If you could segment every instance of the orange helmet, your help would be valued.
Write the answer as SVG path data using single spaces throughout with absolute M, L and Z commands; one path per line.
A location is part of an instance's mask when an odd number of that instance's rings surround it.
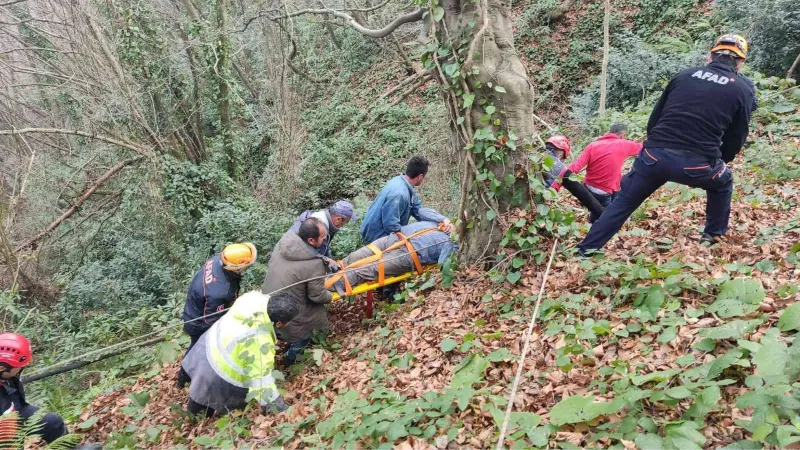
M 248 267 L 256 261 L 257 255 L 256 247 L 251 243 L 235 243 L 225 247 L 221 254 L 221 259 L 224 269 L 230 271 L 239 273 L 244 271 Z
M 749 45 L 746 39 L 740 35 L 732 34 L 726 34 L 719 37 L 710 51 L 712 53 L 725 52 L 739 58 L 746 59 L 749 49 Z
M 571 145 L 570 141 L 566 136 L 562 135 L 554 135 L 546 141 L 551 144 L 557 148 L 565 152 L 565 158 L 568 157 L 571 149 Z
M 32 354 L 30 342 L 25 336 L 17 333 L 2 333 L 0 336 L 0 363 L 4 363 L 13 368 L 19 368 L 27 366 L 32 360 Z

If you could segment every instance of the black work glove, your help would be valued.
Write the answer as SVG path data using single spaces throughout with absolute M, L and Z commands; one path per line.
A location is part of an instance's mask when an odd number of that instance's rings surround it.
M 332 258 L 324 257 L 324 261 L 326 262 L 327 266 L 327 270 L 329 273 L 333 273 L 338 272 L 341 268 L 338 263 L 334 260 Z
M 286 411 L 290 407 L 284 400 L 282 396 L 280 396 L 272 402 L 267 405 L 262 406 L 262 412 L 266 414 L 268 413 L 277 414 Z

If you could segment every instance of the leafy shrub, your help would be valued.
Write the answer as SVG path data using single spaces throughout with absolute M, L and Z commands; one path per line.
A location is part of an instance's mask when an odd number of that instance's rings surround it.
M 769 75 L 775 75 L 784 76 L 800 51 L 800 15 L 800 10 L 796 0 L 719 0 L 717 3 L 721 14 L 728 19 L 735 29 L 749 39 L 751 49 L 747 63 L 756 69 Z M 795 78 L 800 77 L 796 72 Z
M 618 40 L 620 45 L 610 48 L 608 70 L 606 107 L 620 109 L 637 104 L 653 92 L 660 92 L 668 80 L 682 69 L 701 64 L 703 60 L 703 52 L 691 49 L 692 44 L 682 43 L 691 50 L 684 53 L 655 48 L 637 36 L 628 34 Z M 600 88 L 599 75 L 582 93 L 572 97 L 572 114 L 574 119 L 583 124 L 587 123 L 588 118 L 595 114 L 599 106 Z

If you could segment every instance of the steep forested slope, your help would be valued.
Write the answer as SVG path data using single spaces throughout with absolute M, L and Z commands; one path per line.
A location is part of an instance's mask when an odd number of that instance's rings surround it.
M 554 236 L 560 239 L 508 444 L 544 446 L 717 447 L 743 438 L 784 446 L 794 439 L 798 408 L 793 394 L 795 309 L 789 309 L 798 292 L 798 90 L 792 82 L 758 74 L 784 75 L 800 51 L 798 10 L 791 0 L 662 1 L 614 0 L 612 4 L 607 115 L 597 118 L 603 11 L 602 2 L 537 0 L 512 2 L 515 47 L 530 74 L 537 117 L 569 134 L 578 148 L 617 121 L 629 122 L 632 138 L 642 139 L 645 121 L 663 83 L 681 68 L 701 60 L 714 36 L 724 31 L 748 31 L 753 48 L 747 74 L 756 79 L 761 103 L 746 150 L 733 166 L 737 185 L 730 237 L 719 248 L 707 249 L 695 243 L 705 204 L 702 191 L 668 187 L 641 208 L 601 261 L 573 260 L 570 249 L 585 232 L 585 215 L 564 196 L 535 192 L 535 203 L 507 213 L 504 246 L 487 265 L 415 282 L 405 303 L 385 305 L 376 320 L 360 323 L 356 303 L 334 307 L 335 334 L 310 350 L 306 364 L 290 369 L 284 385 L 294 409 L 281 417 L 260 417 L 253 411 L 230 420 L 191 423 L 181 411 L 187 395 L 171 386 L 180 345 L 186 344 L 178 322 L 189 279 L 203 260 L 229 242 L 249 239 L 259 247 L 260 262 L 245 277 L 243 289 L 259 287 L 271 248 L 299 212 L 350 197 L 362 214 L 379 188 L 412 154 L 426 154 L 434 163 L 421 193 L 426 203 L 454 216 L 459 205 L 459 168 L 440 86 L 420 61 L 431 51 L 418 43 L 419 25 L 403 25 L 395 35 L 375 41 L 338 22 L 299 17 L 278 25 L 266 18 L 264 5 L 225 1 L 87 2 L 29 0 L 2 4 L 3 37 L 0 41 L 0 79 L 7 88 L 0 106 L 3 188 L 0 198 L 3 326 L 31 335 L 37 356 L 31 371 L 169 326 L 168 342 L 35 383 L 29 390 L 37 402 L 68 417 L 76 429 L 115 448 L 154 446 L 311 446 L 486 447 L 493 445 L 525 328 Z M 395 4 L 362 12 L 357 21 L 377 28 L 405 9 Z M 336 237 L 334 252 L 342 256 L 360 244 L 355 223 Z M 536 121 L 537 134 L 545 138 L 552 130 Z M 535 165 L 539 147 L 529 148 Z M 300 1 L 290 7 L 317 7 Z
M 696 242 L 704 216 L 705 200 L 702 191 L 674 186 L 663 188 L 635 217 L 598 261 L 572 258 L 570 249 L 583 226 L 564 226 L 561 245 L 549 277 L 511 421 L 509 446 L 543 448 L 760 448 L 763 444 L 785 447 L 800 438 L 794 426 L 800 406 L 793 382 L 798 377 L 797 346 L 791 343 L 800 326 L 797 301 L 800 251 L 800 218 L 797 207 L 800 115 L 787 106 L 800 92 L 770 80 L 759 81 L 762 107 L 757 115 L 754 135 L 740 160 L 732 166 L 737 180 L 731 230 L 724 243 L 709 249 Z M 357 327 L 345 326 L 309 353 L 306 363 L 289 368 L 283 387 L 293 409 L 277 417 L 261 415 L 256 409 L 229 418 L 192 423 L 179 408 L 187 394 L 173 387 L 176 364 L 167 364 L 139 379 L 133 386 L 97 398 L 83 417 L 93 439 L 107 440 L 111 447 L 185 445 L 191 448 L 237 446 L 412 448 L 487 448 L 495 445 L 527 324 L 541 283 L 545 261 L 509 250 L 496 271 L 463 270 L 443 280 L 450 288 L 433 284 L 441 275 L 412 284 L 405 305 L 385 305 L 376 318 Z M 360 304 L 336 307 L 332 320 L 350 323 Z M 533 223 L 541 220 L 520 209 L 508 218 Z M 546 253 L 554 236 L 543 235 L 536 247 Z M 645 117 L 644 111 L 627 115 L 639 126 Z

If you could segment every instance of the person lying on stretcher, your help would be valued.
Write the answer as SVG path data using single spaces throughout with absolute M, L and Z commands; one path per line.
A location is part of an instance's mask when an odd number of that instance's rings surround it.
M 414 271 L 421 274 L 425 266 L 444 263 L 457 249 L 457 245 L 450 237 L 449 231 L 453 229 L 433 222 L 422 221 L 412 223 L 402 227 L 399 233 L 380 238 L 348 255 L 342 262 L 343 270 L 329 276 L 325 284 L 328 289 L 337 291 L 341 296 L 349 295 L 353 287 L 366 282 L 384 279 Z

